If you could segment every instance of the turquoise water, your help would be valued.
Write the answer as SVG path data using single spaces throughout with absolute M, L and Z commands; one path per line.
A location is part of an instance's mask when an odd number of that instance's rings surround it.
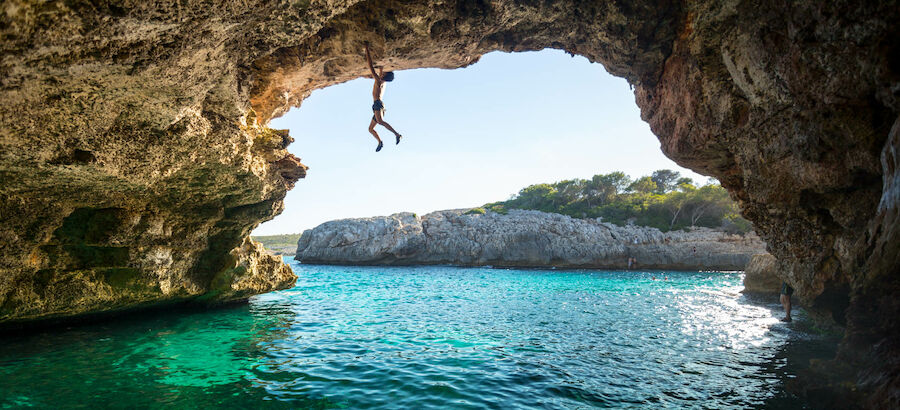
M 0 406 L 74 407 L 291 408 L 421 408 L 764 407 L 795 408 L 802 404 L 784 391 L 784 384 L 813 357 L 830 354 L 834 342 L 807 332 L 802 311 L 792 325 L 780 324 L 777 301 L 753 302 L 740 295 L 741 274 L 727 273 L 529 270 L 435 267 L 394 268 L 313 266 L 290 262 L 300 278 L 293 289 L 254 297 L 248 304 L 226 309 L 164 315 L 141 315 L 131 319 L 34 334 L 4 337 L 0 343 Z

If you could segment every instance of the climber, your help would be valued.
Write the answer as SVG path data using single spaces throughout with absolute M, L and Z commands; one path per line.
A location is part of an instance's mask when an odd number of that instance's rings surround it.
M 373 96 L 374 102 L 372 106 L 374 114 L 369 126 L 369 131 L 375 138 L 379 142 L 375 152 L 379 152 L 383 148 L 383 143 L 375 129 L 376 124 L 380 124 L 396 135 L 396 141 L 398 145 L 402 137 L 394 128 L 383 119 L 385 112 L 384 104 L 381 99 L 384 92 L 384 82 L 388 82 L 394 80 L 394 73 L 390 71 L 385 73 L 380 65 L 377 74 L 369 50 L 369 44 L 366 42 L 365 47 L 366 57 L 368 66 L 375 82 L 373 89 Z

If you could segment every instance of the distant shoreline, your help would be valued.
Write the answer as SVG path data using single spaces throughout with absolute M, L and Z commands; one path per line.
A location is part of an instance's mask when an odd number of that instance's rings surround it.
M 251 235 L 251 238 L 256 241 L 262 243 L 268 253 L 277 256 L 291 256 L 295 255 L 298 241 L 301 235 L 299 232 L 294 234 L 289 234 L 267 235 L 255 236 Z
M 655 228 L 632 226 L 619 226 L 592 219 L 577 219 L 562 215 L 534 211 L 514 210 L 506 214 L 490 212 L 474 214 L 465 209 L 434 212 L 420 217 L 409 212 L 380 217 L 348 219 L 327 222 L 304 232 L 298 243 L 295 259 L 310 264 L 361 266 L 390 266 L 441 265 L 467 267 L 483 267 L 588 269 L 625 270 L 641 270 L 718 271 L 743 271 L 753 254 L 765 253 L 765 243 L 753 233 L 739 234 L 708 228 L 663 232 Z

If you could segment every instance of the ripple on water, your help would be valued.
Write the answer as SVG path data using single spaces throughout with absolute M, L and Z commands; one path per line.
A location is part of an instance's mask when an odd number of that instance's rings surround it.
M 300 278 L 293 289 L 253 297 L 248 305 L 223 310 L 177 315 L 142 316 L 132 320 L 0 340 L 0 406 L 72 407 L 114 403 L 118 407 L 216 406 L 278 408 L 420 408 L 547 407 L 556 408 L 662 406 L 687 407 L 795 407 L 802 405 L 783 391 L 783 385 L 810 356 L 830 354 L 834 341 L 804 331 L 802 311 L 793 325 L 780 324 L 777 300 L 755 305 L 739 294 L 741 275 L 733 273 L 510 270 L 442 267 L 380 268 L 309 266 L 290 262 Z M 651 279 L 667 276 L 669 281 Z

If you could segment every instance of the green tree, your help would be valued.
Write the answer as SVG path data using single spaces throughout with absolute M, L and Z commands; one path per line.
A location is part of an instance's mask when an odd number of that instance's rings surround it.
M 602 175 L 600 179 L 604 185 L 609 186 L 613 188 L 613 193 L 618 194 L 623 193 L 632 182 L 629 176 L 622 172 L 618 171 L 603 175 Z
M 667 195 L 663 202 L 663 206 L 671 216 L 671 219 L 669 223 L 669 230 L 673 229 L 678 218 L 688 201 L 688 194 L 684 192 L 673 192 Z
M 679 179 L 676 183 L 676 189 L 682 192 L 688 192 L 697 188 L 691 178 L 684 177 Z
M 617 171 L 609 174 L 600 174 L 593 176 L 591 180 L 585 181 L 583 194 L 590 208 L 595 205 L 600 205 L 611 202 L 619 194 L 625 191 L 625 190 L 631 182 L 630 178 L 622 172 Z
M 657 186 L 654 192 L 658 194 L 663 194 L 673 190 L 677 185 L 676 181 L 681 177 L 679 172 L 666 169 L 653 171 L 650 178 Z
M 554 199 L 555 204 L 559 206 L 566 206 L 579 199 L 584 189 L 585 181 L 580 179 L 575 179 L 571 180 L 565 180 L 554 184 L 556 191 Z
M 552 186 L 548 184 L 537 184 L 521 189 L 516 199 L 512 200 L 514 208 L 543 210 L 553 208 L 553 200 L 557 190 Z
M 652 177 L 645 176 L 635 181 L 628 186 L 627 190 L 636 193 L 644 194 L 648 194 L 656 191 L 657 187 L 657 183 L 650 178 Z
M 721 225 L 721 218 L 730 210 L 732 203 L 725 189 L 718 185 L 706 185 L 691 192 L 689 201 L 690 209 L 690 224 L 692 227 L 697 225 L 702 218 L 706 217 L 709 219 L 718 220 Z

